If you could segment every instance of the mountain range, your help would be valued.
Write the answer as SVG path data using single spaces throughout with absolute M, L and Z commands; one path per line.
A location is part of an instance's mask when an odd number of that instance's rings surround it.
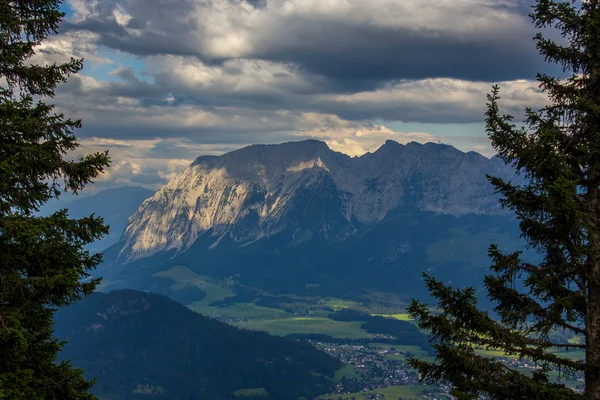
M 512 172 L 498 159 L 489 160 L 476 153 L 463 153 L 447 145 L 409 143 L 406 147 L 390 140 L 374 153 L 355 158 L 330 150 L 324 142 L 311 140 L 271 146 L 265 145 L 252 146 L 217 157 L 201 157 L 144 203 L 131 218 L 123 236 L 120 259 L 127 262 L 171 250 L 180 253 L 190 248 L 199 236 L 208 234 L 216 239 L 209 245 L 214 249 L 225 236 L 243 246 L 262 239 L 267 239 L 285 233 L 292 245 L 315 238 L 333 242 L 344 241 L 364 227 L 380 222 L 395 208 L 411 205 L 422 211 L 455 216 L 474 214 L 502 214 L 497 201 L 485 177 L 486 173 L 508 177 Z
M 498 197 L 486 178 L 487 174 L 515 181 L 523 179 L 497 157 L 489 159 L 475 152 L 464 153 L 449 145 L 387 142 L 375 152 L 352 158 L 331 150 L 324 142 L 310 140 L 276 145 L 254 145 L 219 156 L 201 156 L 176 177 L 141 204 L 129 219 L 120 241 L 105 251 L 105 263 L 99 271 L 113 288 L 126 287 L 146 289 L 143 278 L 180 264 L 196 272 L 222 278 L 233 277 L 242 285 L 274 293 L 303 292 L 351 295 L 366 291 L 393 292 L 408 297 L 422 294 L 421 273 L 436 270 L 435 275 L 459 285 L 479 283 L 488 266 L 487 247 L 496 242 L 503 248 L 521 248 L 518 225 L 514 217 L 498 206 Z

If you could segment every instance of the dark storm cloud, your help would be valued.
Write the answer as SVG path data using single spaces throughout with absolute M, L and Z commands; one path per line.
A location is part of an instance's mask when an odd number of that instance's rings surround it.
M 94 13 L 79 21 L 65 24 L 67 30 L 79 29 L 98 33 L 98 43 L 104 46 L 140 56 L 163 55 L 193 56 L 209 64 L 220 65 L 226 60 L 240 57 L 292 63 L 305 72 L 325 76 L 338 91 L 366 90 L 377 86 L 380 82 L 397 79 L 420 79 L 434 77 L 446 77 L 469 80 L 498 81 L 533 77 L 541 70 L 549 70 L 535 48 L 532 38 L 535 32 L 526 15 L 531 10 L 526 1 L 491 2 L 472 19 L 488 18 L 491 22 L 488 31 L 480 26 L 471 28 L 471 15 L 449 14 L 445 26 L 428 25 L 427 21 L 421 26 L 409 26 L 401 17 L 396 25 L 379 17 L 361 20 L 341 12 L 305 12 L 287 15 L 279 10 L 286 5 L 277 1 L 230 1 L 226 7 L 223 2 L 156 0 L 149 6 L 147 0 L 124 0 L 94 3 Z M 422 7 L 415 12 L 427 15 L 436 7 Z M 128 20 L 118 22 L 115 14 L 126 13 Z M 505 24 L 501 16 L 494 20 L 494 12 L 507 14 Z
M 196 159 L 199 155 L 207 153 L 203 146 L 197 146 L 194 142 L 181 140 L 173 141 L 162 140 L 153 145 L 145 154 L 147 156 L 156 159 Z M 232 150 L 232 146 L 220 143 L 215 145 L 210 146 L 210 152 L 218 154 L 225 153 Z
M 466 38 L 432 32 L 419 33 L 400 27 L 390 29 L 374 26 L 356 26 L 342 22 L 334 23 L 323 20 L 306 19 L 290 21 L 288 33 L 290 40 L 282 39 L 285 45 L 270 43 L 256 55 L 267 60 L 295 63 L 310 72 L 324 75 L 334 80 L 340 81 L 351 90 L 363 85 L 363 81 L 378 82 L 396 79 L 421 79 L 435 77 L 444 77 L 470 80 L 497 81 L 533 77 L 543 66 L 543 60 L 538 55 L 532 40 L 534 30 L 512 33 Z M 298 36 L 302 40 L 292 40 Z
M 178 138 L 197 143 L 217 145 L 240 144 L 276 143 L 299 140 L 303 137 L 297 134 L 294 127 L 290 126 L 287 132 L 275 127 L 231 127 L 223 126 L 211 127 L 207 126 L 191 127 L 174 126 L 168 129 L 157 127 L 120 125 L 105 123 L 101 121 L 87 121 L 77 135 L 84 138 L 91 137 L 101 137 L 116 138 L 124 140 L 149 140 L 159 138 Z M 173 150 L 172 154 L 176 154 L 177 150 Z

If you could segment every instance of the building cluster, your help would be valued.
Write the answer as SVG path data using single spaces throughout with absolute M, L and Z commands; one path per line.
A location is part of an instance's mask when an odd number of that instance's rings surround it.
M 368 393 L 378 389 L 383 389 L 392 386 L 424 386 L 419 381 L 418 373 L 405 361 L 407 354 L 392 347 L 380 348 L 366 345 L 326 343 L 314 341 L 313 345 L 325 352 L 340 359 L 343 363 L 351 365 L 358 372 L 357 376 L 343 378 L 336 386 L 331 398 L 337 399 L 340 395 L 354 393 L 363 393 L 367 399 L 387 399 L 383 394 Z M 449 392 L 450 388 L 444 385 L 437 387 L 428 387 L 419 394 L 420 399 L 445 400 L 453 399 Z

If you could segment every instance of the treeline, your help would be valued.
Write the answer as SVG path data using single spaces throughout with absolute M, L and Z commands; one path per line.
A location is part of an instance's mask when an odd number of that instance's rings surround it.
M 235 295 L 227 298 L 212 302 L 210 306 L 223 307 L 239 303 L 246 303 L 255 302 L 256 305 L 264 307 L 280 309 L 292 314 L 303 315 L 308 315 L 312 311 L 327 309 L 318 303 L 318 298 L 302 297 L 291 295 L 280 295 L 278 296 L 266 295 L 256 289 L 240 285 L 236 285 L 234 289 Z M 333 309 L 328 309 L 328 311 L 333 311 Z
M 373 316 L 363 311 L 346 308 L 330 314 L 327 316 L 333 320 L 348 322 L 355 321 L 363 322 L 361 328 L 372 334 L 377 334 L 393 336 L 393 338 L 378 338 L 372 341 L 403 345 L 418 346 L 426 351 L 430 351 L 431 349 L 427 335 L 420 331 L 416 326 L 409 322 L 380 316 Z
M 393 338 L 338 338 L 323 334 L 316 334 L 313 333 L 309 334 L 289 334 L 285 337 L 292 339 L 299 340 L 308 340 L 317 342 L 330 343 L 341 345 L 343 344 L 356 345 L 361 345 L 365 346 L 376 343 L 377 344 L 386 344 L 402 346 L 419 346 L 422 350 L 427 352 L 431 355 L 434 355 L 432 347 L 428 343 L 420 345 L 414 344 L 406 344 L 401 340 Z
M 55 326 L 57 336 L 68 341 L 61 357 L 73 360 L 73 364 L 84 369 L 87 377 L 98 378 L 93 390 L 98 395 L 109 395 L 128 400 L 147 396 L 140 392 L 152 392 L 152 399 L 216 399 L 234 399 L 237 389 L 265 388 L 271 399 L 296 399 L 300 397 L 314 398 L 330 390 L 331 382 L 327 377 L 332 377 L 341 366 L 340 361 L 318 350 L 307 342 L 272 336 L 262 332 L 241 330 L 193 312 L 182 305 L 160 295 L 131 291 L 119 291 L 106 294 L 94 294 L 87 299 L 57 313 Z

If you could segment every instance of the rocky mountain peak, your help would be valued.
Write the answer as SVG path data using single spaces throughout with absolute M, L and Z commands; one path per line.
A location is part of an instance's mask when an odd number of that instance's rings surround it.
M 132 260 L 168 250 L 185 251 L 202 235 L 214 236 L 213 247 L 226 237 L 240 245 L 276 235 L 289 235 L 291 242 L 319 237 L 325 240 L 340 241 L 355 233 L 358 225 L 369 225 L 382 220 L 391 210 L 402 205 L 409 205 L 443 214 L 498 213 L 497 199 L 485 177 L 486 173 L 510 177 L 513 171 L 482 156 L 477 157 L 460 151 L 451 146 L 432 143 L 422 144 L 412 142 L 405 145 L 389 140 L 375 152 L 352 158 L 333 151 L 322 141 L 308 140 L 274 145 L 253 145 L 219 156 L 201 157 L 144 203 L 130 219 L 122 239 L 121 257 Z

